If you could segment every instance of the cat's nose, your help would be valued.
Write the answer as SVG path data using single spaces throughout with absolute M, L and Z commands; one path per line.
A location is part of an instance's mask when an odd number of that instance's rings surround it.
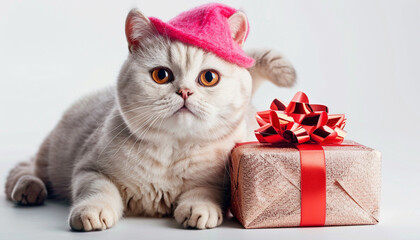
M 179 95 L 185 100 L 191 95 L 194 93 L 188 88 L 180 88 L 177 92 L 178 96 Z

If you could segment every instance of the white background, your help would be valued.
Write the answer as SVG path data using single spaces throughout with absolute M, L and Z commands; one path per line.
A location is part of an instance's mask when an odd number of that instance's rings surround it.
M 180 230 L 173 219 L 154 219 L 138 218 L 124 219 L 114 228 L 104 232 L 83 234 L 70 232 L 66 220 L 68 209 L 66 205 L 48 201 L 45 206 L 33 208 L 19 208 L 4 200 L 4 193 L 0 197 L 0 239 L 57 238 L 100 238 L 111 239 L 120 238 L 211 239 L 216 238 L 239 239 L 251 238 L 268 239 L 338 239 L 419 239 L 420 235 L 414 227 L 420 218 L 419 201 L 420 167 L 418 149 L 419 139 L 419 93 L 420 23 L 420 1 L 250 1 L 228 1 L 231 6 L 242 9 L 248 14 L 251 30 L 245 48 L 258 47 L 271 47 L 280 50 L 294 65 L 298 74 L 298 83 L 293 89 L 278 89 L 267 83 L 257 93 L 253 101 L 258 109 L 266 109 L 275 96 L 288 102 L 296 91 L 303 90 L 308 94 L 311 102 L 328 104 L 332 113 L 345 113 L 348 119 L 348 137 L 383 152 L 383 185 L 380 223 L 375 226 L 242 230 L 239 224 L 233 220 L 227 220 L 221 228 L 203 231 Z M 90 91 L 115 83 L 119 69 L 127 55 L 127 49 L 124 33 L 125 16 L 132 7 L 137 7 L 147 15 L 167 20 L 181 12 L 206 1 L 169 0 L 139 1 L 18 1 L 0 0 L 0 184 L 4 185 L 7 172 L 17 162 L 34 154 L 42 140 L 60 118 L 62 112 L 74 101 Z

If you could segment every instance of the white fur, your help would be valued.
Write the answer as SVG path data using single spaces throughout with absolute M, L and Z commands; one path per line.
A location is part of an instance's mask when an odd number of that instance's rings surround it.
M 107 229 L 112 226 L 124 215 L 162 216 L 173 215 L 182 226 L 202 229 L 215 227 L 221 224 L 229 185 L 229 178 L 226 165 L 231 150 L 236 143 L 245 140 L 247 136 L 247 117 L 252 88 L 251 73 L 258 72 L 256 68 L 249 70 L 227 62 L 213 54 L 196 47 L 173 41 L 156 33 L 149 21 L 137 11 L 131 11 L 128 17 L 126 30 L 130 53 L 121 70 L 117 85 L 86 97 L 73 105 L 43 143 L 34 161 L 22 163 L 10 172 L 6 185 L 6 194 L 8 198 L 21 204 L 41 204 L 45 198 L 47 190 L 50 197 L 70 199 L 72 203 L 69 222 L 72 229 L 86 231 Z M 174 75 L 174 82 L 158 85 L 151 77 L 150 71 L 158 66 L 170 69 Z M 220 82 L 212 87 L 203 87 L 197 81 L 200 71 L 212 69 L 220 73 Z M 193 93 L 185 102 L 189 111 L 177 111 L 184 105 L 185 100 L 176 93 L 182 88 L 189 88 Z M 279 78 L 280 72 L 270 80 Z

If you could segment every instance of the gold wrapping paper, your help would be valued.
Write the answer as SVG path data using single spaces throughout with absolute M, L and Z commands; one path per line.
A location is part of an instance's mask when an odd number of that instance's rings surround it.
M 255 143 L 239 146 L 232 151 L 231 166 L 230 172 L 231 176 L 231 210 L 233 214 L 245 228 L 291 227 L 300 225 L 300 155 L 297 149 L 289 146 L 277 147 Z M 351 141 L 345 141 L 344 144 L 351 144 L 355 146 L 324 146 L 326 165 L 326 218 L 325 225 L 349 225 L 376 224 L 379 220 L 379 210 L 381 175 L 381 155 L 378 151 Z

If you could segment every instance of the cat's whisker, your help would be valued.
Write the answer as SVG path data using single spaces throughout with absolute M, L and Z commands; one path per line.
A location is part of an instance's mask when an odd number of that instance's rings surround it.
M 120 112 L 124 115 L 126 115 L 130 112 L 137 111 L 141 109 L 145 109 L 150 108 L 148 109 L 149 111 L 147 112 L 151 112 L 156 111 L 156 109 L 152 109 L 153 106 L 142 106 L 135 108 L 129 111 L 122 111 Z M 121 117 L 121 114 L 116 114 L 116 116 L 114 116 L 106 120 L 103 124 L 104 124 L 115 118 L 120 117 Z M 111 132 L 113 131 L 125 123 L 124 121 L 123 123 L 122 123 L 113 129 L 112 128 Z M 131 120 L 140 116 L 138 115 L 130 119 L 127 120 Z M 161 106 L 157 106 L 158 109 Z
M 121 114 L 118 113 L 120 112 L 126 115 L 128 113 L 133 111 L 137 111 L 144 108 L 148 108 L 150 106 L 141 106 L 139 107 L 125 112 L 121 110 L 117 110 L 118 112 L 113 116 L 108 118 L 99 125 L 95 130 L 96 131 L 100 128 L 104 127 L 105 125 L 106 124 L 111 122 L 111 120 L 113 120 L 117 118 L 122 118 Z M 117 126 L 113 129 L 112 128 L 111 132 L 118 128 L 119 127 L 125 123 L 123 121 L 121 124 Z M 98 122 L 97 119 L 96 122 Z
M 147 130 L 143 130 L 143 132 L 139 135 L 139 139 L 141 139 L 140 143 L 138 144 L 141 144 L 144 138 L 142 137 L 147 133 L 148 129 L 150 129 L 157 120 L 159 120 L 160 116 L 164 115 L 165 113 L 166 115 L 165 111 L 164 113 L 160 113 L 157 115 L 159 116 L 154 119 L 156 120 L 149 124 L 149 126 L 145 129 Z M 164 119 L 163 117 L 162 120 Z
M 113 157 L 117 154 L 124 145 L 130 138 L 131 137 L 139 130 L 135 130 L 130 133 L 128 137 L 126 137 L 124 141 L 120 144 L 120 146 L 114 154 Z M 153 118 L 157 115 L 155 114 L 153 115 L 149 115 L 147 119 L 145 120 L 144 121 L 142 125 L 140 126 L 143 126 L 147 124 L 148 124 L 149 121 L 153 120 Z M 140 121 L 136 121 L 137 123 Z
M 136 141 L 135 141 L 130 149 L 129 156 L 130 159 L 131 157 L 131 152 L 133 148 L 136 144 L 138 141 L 139 139 L 140 141 L 139 146 L 141 143 L 142 138 L 141 133 L 139 135 L 138 131 L 141 130 L 144 125 L 148 124 L 149 120 L 148 119 L 146 123 L 146 120 L 145 123 L 135 131 L 134 132 L 136 135 Z M 159 115 L 157 114 L 156 114 L 152 117 L 156 119 L 156 115 Z M 136 160 L 137 158 L 137 153 L 135 158 Z
M 142 143 L 144 138 L 143 138 L 148 130 L 147 129 L 145 133 L 144 131 L 144 135 L 143 132 L 140 137 L 137 139 L 140 139 L 140 141 L 138 145 L 136 157 L 136 160 L 138 155 L 141 151 L 139 149 Z M 148 129 L 155 123 L 153 122 L 154 123 L 150 124 L 149 128 Z M 165 116 L 164 116 L 161 121 L 162 122 L 164 120 Z M 166 113 L 168 112 L 164 113 L 163 114 L 168 114 Z M 138 166 L 140 163 L 137 164 L 137 165 Z M 158 119 L 160 118 L 155 118 Z M 160 114 L 162 115 L 162 113 Z
M 115 128 L 110 131 L 111 133 L 119 127 L 125 124 L 127 125 L 122 129 L 107 143 L 98 156 L 98 160 L 102 155 L 107 147 L 120 135 L 123 131 L 129 128 L 129 125 L 127 124 L 123 121 L 122 123 Z M 144 120 L 142 119 L 148 116 L 146 116 L 138 115 L 134 117 L 130 120 L 137 119 L 135 122 L 140 122 L 138 121 Z M 142 118 L 138 119 L 136 118 L 140 117 Z
M 141 132 L 139 135 L 138 131 L 141 130 L 147 124 L 149 124 L 149 128 L 150 126 L 154 125 L 154 121 L 151 123 L 150 124 L 149 123 L 149 119 L 148 119 L 139 127 L 138 128 L 135 132 L 137 136 L 136 135 L 136 140 L 130 149 L 129 156 L 130 157 L 131 157 L 131 153 L 133 148 L 140 139 L 139 146 L 140 147 L 143 138 L 143 134 Z M 162 114 L 157 113 L 159 114 L 154 114 L 152 117 L 156 119 L 159 119 Z M 161 122 L 165 119 L 163 117 Z M 136 157 L 137 159 L 137 155 L 136 153 Z
M 153 125 L 155 121 L 154 120 L 151 124 L 148 123 L 152 121 L 149 121 L 150 118 L 148 118 L 135 132 L 137 136 L 136 139 L 135 143 L 133 145 L 130 150 L 129 156 L 131 156 L 131 153 L 132 149 L 137 142 L 139 140 L 140 140 L 139 144 L 139 148 L 142 142 L 144 134 L 143 135 L 144 130 L 141 134 L 137 133 L 138 131 L 142 130 L 143 127 L 147 124 L 149 124 L 149 129 L 152 125 Z M 165 112 L 160 114 L 155 114 L 151 117 L 154 118 L 156 119 L 157 122 L 157 119 L 161 118 L 161 123 L 162 123 L 167 114 L 167 111 L 163 111 Z M 163 115 L 164 115 L 162 119 L 161 116 Z M 124 141 L 123 145 L 125 143 Z M 137 156 L 136 157 L 137 159 Z

